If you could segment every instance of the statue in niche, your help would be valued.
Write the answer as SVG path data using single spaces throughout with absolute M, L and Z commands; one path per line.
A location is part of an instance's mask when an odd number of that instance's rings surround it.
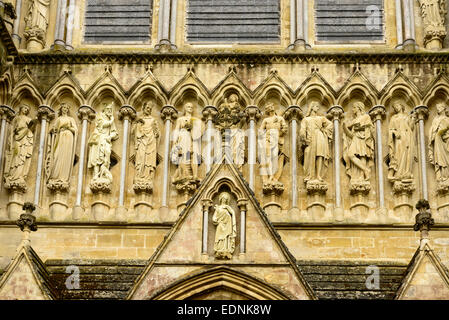
M 388 132 L 388 146 L 389 152 L 387 164 L 388 164 L 388 180 L 392 182 L 394 185 L 393 189 L 397 191 L 406 191 L 411 192 L 415 189 L 413 183 L 413 164 L 416 158 L 415 153 L 415 146 L 416 144 L 414 130 L 414 117 L 413 117 L 406 113 L 406 109 L 404 104 L 400 102 L 393 103 L 394 114 L 390 120 Z
M 228 138 L 230 142 L 230 149 L 232 154 L 231 158 L 236 167 L 241 171 L 244 163 L 245 147 L 245 131 L 242 129 L 245 123 L 245 117 L 243 114 L 238 95 L 234 93 L 231 93 L 228 98 L 225 98 L 223 103 L 218 108 L 218 112 L 215 119 L 216 125 L 223 135 L 227 131 L 229 134 Z
M 180 191 L 194 191 L 199 184 L 200 180 L 198 177 L 198 165 L 199 167 L 201 152 L 200 154 L 202 131 L 202 125 L 201 121 L 193 116 L 193 104 L 189 102 L 184 105 L 185 115 L 177 119 L 174 132 L 173 133 L 173 141 L 174 141 L 171 153 L 173 163 L 178 165 L 173 178 L 173 183 Z
M 28 10 L 26 15 L 24 19 L 25 23 L 25 30 L 24 35 L 27 40 L 32 38 L 39 42 L 44 46 L 45 42 L 45 38 L 47 30 L 48 24 L 48 20 L 50 0 L 30 0 Z
M 31 163 L 34 141 L 34 130 L 37 123 L 37 120 L 29 118 L 30 106 L 23 104 L 19 109 L 19 113 L 13 120 L 11 126 L 11 133 L 9 139 L 9 144 L 6 153 L 5 174 L 4 172 L 5 182 L 5 188 L 12 190 L 26 191 L 26 181 Z
M 352 107 L 353 117 L 343 123 L 343 128 L 344 132 L 343 139 L 343 157 L 346 168 L 346 172 L 350 178 L 350 187 L 351 193 L 367 193 L 370 189 L 370 181 L 371 173 L 370 166 L 374 156 L 374 136 L 373 131 L 374 127 L 369 116 L 365 111 L 364 105 L 360 102 L 355 102 Z
M 101 191 L 109 192 L 112 181 L 112 175 L 109 170 L 111 161 L 112 143 L 113 141 L 118 139 L 118 133 L 114 122 L 113 109 L 113 101 L 109 104 L 103 103 L 103 110 L 98 116 L 95 121 L 95 128 L 88 141 L 89 153 L 88 167 L 89 169 L 93 168 L 93 175 L 90 186 L 93 192 Z
M 132 128 L 131 132 L 135 140 L 135 165 L 134 188 L 136 192 L 142 191 L 151 192 L 153 189 L 153 184 L 157 161 L 157 152 L 159 141 L 161 136 L 159 127 L 155 118 L 151 115 L 154 104 L 152 101 L 143 103 L 143 116 L 137 119 Z
M 446 29 L 445 23 L 447 11 L 446 6 L 446 0 L 419 0 L 424 27 L 425 38 L 424 41 L 426 48 L 442 48 L 442 43 L 447 34 Z M 435 45 L 430 43 L 435 42 Z
M 287 123 L 283 117 L 277 115 L 275 112 L 273 103 L 268 103 L 265 107 L 268 117 L 263 120 L 259 130 L 259 146 L 261 162 L 261 171 L 263 182 L 263 186 L 264 192 L 270 192 L 274 191 L 278 193 L 282 192 L 284 188 L 283 184 L 279 180 L 282 174 L 285 159 L 284 146 L 284 137 L 288 129 Z
M 231 208 L 230 203 L 231 198 L 229 192 L 222 192 L 219 196 L 219 205 L 215 205 L 215 210 L 212 219 L 213 222 L 216 227 L 215 240 L 214 245 L 215 257 L 222 259 L 231 259 L 235 249 L 235 239 L 237 234 L 236 227 L 236 216 L 235 211 Z
M 304 164 L 305 176 L 304 181 L 309 192 L 314 191 L 327 191 L 327 185 L 324 180 L 331 156 L 330 145 L 333 133 L 333 124 L 326 117 L 318 114 L 320 106 L 318 102 L 312 102 L 310 105 L 309 111 L 305 118 L 303 119 L 299 134 L 299 139 L 303 149 L 304 149 Z
M 48 146 L 46 163 L 47 187 L 52 190 L 68 191 L 69 187 L 69 184 L 75 157 L 75 152 L 78 129 L 74 118 L 71 117 L 69 113 L 69 106 L 65 103 L 61 103 L 58 117 L 50 130 L 50 133 L 48 141 Z
M 438 192 L 445 193 L 449 192 L 449 118 L 446 113 L 447 111 L 445 104 L 441 102 L 436 105 L 437 116 L 433 119 L 429 133 L 429 141 L 428 145 L 429 155 L 429 161 L 434 165 L 437 183 Z

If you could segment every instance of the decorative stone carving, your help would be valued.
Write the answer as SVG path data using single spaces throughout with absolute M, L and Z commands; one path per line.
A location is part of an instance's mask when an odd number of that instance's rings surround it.
M 91 121 L 96 118 L 95 117 L 96 115 L 95 110 L 94 110 L 89 106 L 83 105 L 85 106 L 80 106 L 80 107 L 77 112 L 77 114 L 78 118 L 82 121 L 86 120 L 87 121 Z
M 35 209 L 35 205 L 29 202 L 25 202 L 22 208 L 25 212 L 26 213 L 20 215 L 20 218 L 16 221 L 17 227 L 18 225 L 21 230 L 22 231 L 37 231 L 36 218 L 32 213 Z
M 389 167 L 388 179 L 393 185 L 393 192 L 396 194 L 411 194 L 416 188 L 413 182 L 413 166 L 416 161 L 416 146 L 417 142 L 415 136 L 414 130 L 415 126 L 415 118 L 406 113 L 405 106 L 402 102 L 397 102 L 393 104 L 394 115 L 390 118 L 388 133 L 388 143 L 389 153 L 387 159 L 388 169 Z
M 144 192 L 148 193 L 152 193 L 153 189 L 153 184 L 157 161 L 157 153 L 160 137 L 161 135 L 159 127 L 155 118 L 151 116 L 152 110 L 154 106 L 154 102 L 148 102 L 143 104 L 143 116 L 138 118 L 134 124 L 133 124 L 131 132 L 134 137 L 135 161 L 135 173 L 134 177 L 133 188 L 136 193 Z
M 264 107 L 268 116 L 263 120 L 259 130 L 259 146 L 261 162 L 261 171 L 263 182 L 263 192 L 269 194 L 274 193 L 282 193 L 284 189 L 283 185 L 279 180 L 283 171 L 285 157 L 284 148 L 284 137 L 287 132 L 288 128 L 287 124 L 284 118 L 276 114 L 274 108 L 274 104 L 269 103 Z
M 5 119 L 8 123 L 9 122 L 14 118 L 15 114 L 14 110 L 9 107 L 10 106 L 4 105 L 0 105 L 0 117 L 1 119 Z
M 441 102 L 436 105 L 437 114 L 433 119 L 429 133 L 429 144 L 428 142 L 429 161 L 434 165 L 437 184 L 437 192 L 442 195 L 449 193 L 449 118 L 446 113 L 447 111 L 445 104 Z
M 98 192 L 107 193 L 111 191 L 112 175 L 110 171 L 109 171 L 111 159 L 110 159 L 112 148 L 112 142 L 118 138 L 118 133 L 114 122 L 113 109 L 113 103 L 108 104 L 104 103 L 102 112 L 97 117 L 95 121 L 95 128 L 88 141 L 89 148 L 89 155 L 88 168 L 93 170 L 93 176 L 90 185 L 92 192 L 96 193 Z
M 226 192 L 222 192 L 219 196 L 219 205 L 215 205 L 215 210 L 212 219 L 215 226 L 216 224 L 216 229 L 214 247 L 215 257 L 219 259 L 231 259 L 233 254 L 235 250 L 235 239 L 237 235 L 236 224 L 236 215 L 234 211 L 229 204 L 230 202 L 230 194 Z
M 431 49 L 441 49 L 444 39 L 447 34 L 445 22 L 446 18 L 447 11 L 446 4 L 446 0 L 419 0 L 424 27 L 424 43 L 426 48 Z
M 343 122 L 344 135 L 343 136 L 343 158 L 345 163 L 347 175 L 350 177 L 350 190 L 351 194 L 365 194 L 369 192 L 371 188 L 370 180 L 371 174 L 370 165 L 373 159 L 374 153 L 374 142 L 373 125 L 369 116 L 365 111 L 363 103 L 359 102 L 355 102 L 352 107 L 353 117 Z
M 30 0 L 28 10 L 26 15 L 24 19 L 25 23 L 25 27 L 24 36 L 27 41 L 27 50 L 42 50 L 45 46 L 47 27 L 48 29 L 48 20 L 50 0 Z
M 327 184 L 324 180 L 331 157 L 330 145 L 333 135 L 333 125 L 326 117 L 318 114 L 319 108 L 319 104 L 316 102 L 312 102 L 309 107 L 309 111 L 304 119 L 303 119 L 299 134 L 301 147 L 304 157 L 304 166 L 305 176 L 304 180 L 308 193 L 325 193 L 328 189 Z
M 230 144 L 230 148 L 233 162 L 241 172 L 244 163 L 245 147 L 245 132 L 243 129 L 246 119 L 242 106 L 240 104 L 238 95 L 233 93 L 228 96 L 218 108 L 218 112 L 215 118 L 215 123 L 217 127 L 221 132 L 226 144 L 229 140 Z M 225 134 L 229 134 L 229 136 L 225 136 Z
M 25 211 L 26 212 L 21 214 L 19 218 L 17 219 L 16 224 L 20 228 L 23 233 L 22 244 L 25 245 L 29 245 L 30 243 L 30 233 L 36 231 L 37 231 L 36 217 L 33 215 L 33 211 L 36 209 L 34 204 L 29 202 L 25 202 L 21 209 Z
M 34 141 L 34 130 L 38 120 L 28 117 L 30 107 L 26 105 L 22 105 L 17 116 L 12 121 L 11 133 L 9 139 L 9 144 L 6 151 L 6 160 L 4 176 L 5 180 L 5 188 L 14 191 L 25 192 L 27 188 L 26 181 L 30 167 Z
M 75 152 L 78 129 L 75 120 L 69 115 L 69 106 L 65 103 L 61 103 L 59 111 L 59 117 L 57 118 L 50 131 L 47 147 L 46 171 L 47 179 L 47 187 L 51 190 L 64 192 L 68 191 L 75 157 Z
M 173 141 L 174 141 L 171 153 L 171 161 L 178 166 L 177 167 L 173 179 L 173 183 L 178 191 L 188 194 L 192 193 L 199 186 L 200 180 L 198 177 L 198 166 L 200 162 L 200 147 L 202 132 L 202 125 L 201 121 L 193 116 L 193 106 L 191 102 L 184 104 L 185 115 L 177 119 L 175 129 L 173 133 Z
M 430 210 L 430 206 L 427 200 L 422 199 L 418 201 L 416 205 L 416 209 L 420 212 L 415 216 L 415 220 L 414 231 L 420 231 L 420 248 L 424 248 L 424 246 L 429 240 L 429 232 L 431 228 L 435 223 Z

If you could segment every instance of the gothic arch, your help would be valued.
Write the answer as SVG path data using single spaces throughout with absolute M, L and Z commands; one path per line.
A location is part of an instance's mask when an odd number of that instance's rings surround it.
M 430 89 L 426 95 L 423 100 L 423 104 L 429 107 L 432 105 L 435 100 L 441 100 L 445 102 L 447 105 L 449 102 L 449 84 L 444 83 L 440 83 L 436 85 L 431 89 Z
M 68 84 L 64 84 L 55 88 L 47 94 L 47 98 L 46 100 L 48 105 L 52 108 L 56 110 L 57 104 L 61 102 L 61 100 L 66 96 L 70 96 L 70 100 L 72 100 L 76 105 L 72 106 L 76 109 L 80 106 L 84 104 L 84 98 L 75 88 Z
M 232 83 L 229 83 L 221 87 L 213 93 L 211 101 L 213 106 L 217 107 L 223 102 L 224 98 L 227 98 L 231 93 L 235 93 L 239 96 L 239 100 L 243 108 L 247 107 L 250 103 L 251 99 L 247 91 L 243 88 L 236 84 Z
M 306 113 L 307 109 L 307 104 L 311 101 L 317 101 L 324 106 L 325 111 L 334 105 L 335 105 L 335 101 L 332 94 L 324 85 L 315 83 L 316 84 L 311 84 L 307 86 L 302 89 L 297 101 L 297 105 L 301 107 Z
M 374 106 L 377 105 L 377 98 L 366 85 L 361 83 L 359 84 L 355 84 L 351 85 L 346 89 L 342 93 L 337 100 L 337 104 L 342 106 L 347 111 L 348 105 L 355 100 L 362 102 L 365 106 L 365 110 L 367 111 Z
M 238 200 L 242 200 L 244 197 L 243 191 L 239 189 L 231 179 L 227 178 L 222 178 L 218 180 L 206 191 L 205 195 L 205 199 L 209 199 L 209 200 L 213 199 L 216 194 L 219 193 L 220 189 L 224 186 L 227 186 L 231 192 L 236 198 Z
M 290 300 L 289 295 L 261 280 L 242 271 L 223 266 L 219 266 L 211 269 L 203 270 L 174 282 L 156 293 L 149 298 L 152 300 L 185 300 L 203 294 L 222 289 L 233 292 L 244 298 L 252 300 Z
M 272 83 L 260 90 L 255 98 L 255 105 L 262 109 L 267 102 L 274 97 L 279 104 L 282 109 L 286 109 L 291 105 L 293 100 L 291 96 L 285 88 L 283 88 L 277 84 Z
M 24 99 L 32 100 L 34 105 L 29 107 L 33 107 L 36 111 L 40 105 L 43 105 L 43 99 L 41 95 L 39 94 L 35 88 L 28 84 L 23 84 L 17 88 L 13 91 L 13 93 L 11 101 L 11 107 L 15 110 L 17 110 L 17 107 L 22 103 Z
M 187 84 L 179 89 L 176 93 L 175 92 L 170 100 L 175 108 L 183 115 L 184 110 L 183 106 L 184 102 L 188 100 L 192 100 L 196 101 L 196 108 L 194 112 L 196 117 L 200 117 L 202 109 L 208 104 L 207 93 L 202 90 L 197 85 Z
M 8 104 L 10 101 L 12 93 L 12 81 L 11 77 L 9 73 L 5 73 L 2 77 L 0 84 L 1 84 L 0 91 L 0 97 L 1 101 L 0 102 L 3 104 Z
M 156 100 L 157 104 L 161 107 L 168 104 L 168 100 L 167 97 L 161 88 L 153 84 L 143 83 L 133 91 L 128 99 L 130 105 L 137 109 L 138 106 L 142 105 L 144 99 L 150 96 L 151 97 Z
M 112 100 L 116 103 L 114 112 L 118 110 L 121 106 L 125 104 L 125 99 L 119 90 L 113 86 L 109 84 L 104 84 L 91 92 L 87 99 L 87 103 L 95 109 L 95 106 L 99 106 L 103 101 L 108 100 Z
M 401 99 L 405 101 L 408 106 L 412 108 L 412 109 L 420 104 L 419 102 L 418 93 L 413 91 L 410 87 L 402 84 L 396 84 L 389 88 L 389 90 L 382 96 L 380 104 L 386 107 L 395 99 Z

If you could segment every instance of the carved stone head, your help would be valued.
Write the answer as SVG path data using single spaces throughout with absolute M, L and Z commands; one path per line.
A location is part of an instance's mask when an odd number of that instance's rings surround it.
M 69 113 L 70 108 L 68 104 L 64 102 L 60 104 L 60 108 L 58 114 L 60 115 L 58 116 L 64 115 L 68 115 Z
M 19 111 L 20 114 L 27 115 L 29 114 L 30 108 L 28 105 L 24 104 L 20 106 Z
M 110 119 L 113 115 L 113 108 L 114 102 L 110 102 L 109 104 L 107 103 L 103 103 L 103 113 L 109 117 Z
M 143 103 L 143 107 L 142 107 L 144 115 L 151 115 L 153 107 L 154 107 L 154 102 L 152 101 L 147 102 Z
M 190 102 L 186 102 L 184 106 L 185 114 L 192 115 L 193 113 L 193 104 Z
M 353 112 L 355 115 L 362 114 L 365 112 L 365 107 L 363 103 L 359 101 L 358 101 L 354 103 L 352 107 L 353 111 Z
M 219 203 L 221 204 L 228 205 L 230 201 L 230 194 L 227 192 L 222 192 L 219 196 Z

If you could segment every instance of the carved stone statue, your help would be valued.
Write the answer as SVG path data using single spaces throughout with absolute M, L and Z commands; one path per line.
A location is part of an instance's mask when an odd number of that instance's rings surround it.
M 25 25 L 24 37 L 29 41 L 33 40 L 41 44 L 41 50 L 45 45 L 45 39 L 48 25 L 48 21 L 50 0 L 30 0 L 28 10 L 26 15 L 24 19 Z
M 173 133 L 173 141 L 174 141 L 171 153 L 172 162 L 177 165 L 177 169 L 174 174 L 173 181 L 178 190 L 187 191 L 194 191 L 198 185 L 200 181 L 198 177 L 198 166 L 200 162 L 200 150 L 201 146 L 202 126 L 201 120 L 193 117 L 193 103 L 187 103 L 184 105 L 185 115 L 177 119 L 175 129 Z
M 283 117 L 277 115 L 274 110 L 274 104 L 268 103 L 265 108 L 268 117 L 263 120 L 259 130 L 259 138 L 261 162 L 261 171 L 264 185 L 263 187 L 266 192 L 272 191 L 281 192 L 284 190 L 283 184 L 278 181 L 282 174 L 285 159 L 284 146 L 284 137 L 288 129 L 287 123 Z
M 365 112 L 363 103 L 359 102 L 355 102 L 352 107 L 353 115 L 352 119 L 347 120 L 343 124 L 344 135 L 343 136 L 343 158 L 345 162 L 346 172 L 350 178 L 350 187 L 351 193 L 356 193 L 360 192 L 365 193 L 370 191 L 370 180 L 371 174 L 370 165 L 373 159 L 374 153 L 374 142 L 373 125 L 370 116 Z
M 153 188 L 153 183 L 156 167 L 157 155 L 157 151 L 160 138 L 160 130 L 155 118 L 151 116 L 152 110 L 154 106 L 153 102 L 143 103 L 143 116 L 137 119 L 131 130 L 135 140 L 135 165 L 134 188 L 136 192 L 142 191 L 151 192 Z
M 245 132 L 243 129 L 245 122 L 245 118 L 243 111 L 239 102 L 239 98 L 237 94 L 233 93 L 227 98 L 225 98 L 223 103 L 218 108 L 218 112 L 215 119 L 215 123 L 217 127 L 221 132 L 221 134 L 230 134 L 224 138 L 229 140 L 231 154 L 231 158 L 236 167 L 241 171 L 244 163 L 245 147 Z
M 447 34 L 446 30 L 445 21 L 446 16 L 447 12 L 446 4 L 446 0 L 419 0 L 424 27 L 424 31 L 425 35 L 424 41 L 426 48 L 435 49 L 442 48 L 443 41 Z
M 433 120 L 431 126 L 429 133 L 429 142 L 428 146 L 429 154 L 429 161 L 434 165 L 437 183 L 437 188 L 439 192 L 449 192 L 449 118 L 446 113 L 446 107 L 444 103 L 441 102 L 436 105 L 437 114 Z
M 216 227 L 215 240 L 214 245 L 215 257 L 222 259 L 231 259 L 235 249 L 235 239 L 237 234 L 236 227 L 236 215 L 234 211 L 229 204 L 230 202 L 230 194 L 226 192 L 222 192 L 219 196 L 219 205 L 215 205 L 215 210 L 212 219 L 213 222 Z
M 46 163 L 47 187 L 52 190 L 68 191 L 69 185 L 72 169 L 74 163 L 76 143 L 78 129 L 75 120 L 69 114 L 69 107 L 66 103 L 61 103 L 59 115 L 50 131 L 48 142 L 48 146 Z
M 327 185 L 323 179 L 326 173 L 329 162 L 331 158 L 330 143 L 332 141 L 333 129 L 332 123 L 325 117 L 318 114 L 319 108 L 319 104 L 316 102 L 312 102 L 308 113 L 302 121 L 299 136 L 300 142 L 304 151 L 304 165 L 305 175 L 304 182 L 306 183 L 308 191 L 309 190 L 321 189 L 323 191 L 327 191 Z
M 19 113 L 13 120 L 11 126 L 11 133 L 9 139 L 9 144 L 6 151 L 6 159 L 4 176 L 5 180 L 5 188 L 12 190 L 26 191 L 26 181 L 31 163 L 34 141 L 34 133 L 33 133 L 37 120 L 28 117 L 30 107 L 26 105 L 22 105 L 19 109 Z
M 243 130 L 243 126 L 245 123 L 245 118 L 242 114 L 241 106 L 238 101 L 238 96 L 235 94 L 231 94 L 229 97 L 229 107 L 233 114 L 237 116 L 237 118 L 232 124 L 230 128 L 230 142 L 232 154 L 232 158 L 234 163 L 241 172 L 244 163 L 245 147 L 245 131 Z
M 394 115 L 393 115 L 390 120 L 388 132 L 388 147 L 389 153 L 388 170 L 388 180 L 394 183 L 394 189 L 402 189 L 407 188 L 411 191 L 413 191 L 413 165 L 415 161 L 416 143 L 417 145 L 414 132 L 414 118 L 406 113 L 404 104 L 397 102 L 393 104 Z
M 90 186 L 93 192 L 103 191 L 105 192 L 109 192 L 112 181 L 112 173 L 109 171 L 111 159 L 110 159 L 112 148 L 112 141 L 118 139 L 118 133 L 114 122 L 113 109 L 113 103 L 108 104 L 104 103 L 103 106 L 103 110 L 97 117 L 95 121 L 95 128 L 88 141 L 89 151 L 89 156 L 88 167 L 89 169 L 93 168 L 93 175 Z

